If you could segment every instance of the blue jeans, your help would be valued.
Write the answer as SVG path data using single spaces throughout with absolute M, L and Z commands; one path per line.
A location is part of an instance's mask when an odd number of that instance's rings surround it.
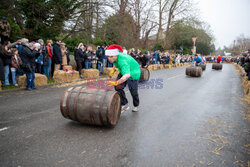
M 52 59 L 48 59 L 48 67 L 47 71 L 48 73 L 48 78 L 50 76 L 50 72 L 52 63 Z
M 158 62 L 156 57 L 155 60 L 154 64 L 160 64 L 159 61 Z
M 5 65 L 7 66 L 4 66 L 4 75 L 5 79 L 4 84 L 6 86 L 10 85 L 9 80 L 9 65 Z
M 16 79 L 16 68 L 15 70 L 13 69 L 11 70 L 12 76 L 12 81 L 13 85 L 16 85 L 17 84 Z
M 103 71 L 107 64 L 107 59 L 104 59 L 100 62 L 98 62 L 98 69 L 100 73 L 103 73 Z
M 34 89 L 35 87 L 34 81 L 35 79 L 35 72 L 30 72 L 32 73 L 25 72 L 26 76 L 26 80 L 27 84 L 26 85 L 26 89 Z
M 91 67 L 91 62 L 89 61 L 85 61 L 85 69 L 90 69 Z
M 48 68 L 48 65 L 44 66 L 43 67 L 43 71 L 44 75 L 46 75 L 48 79 L 49 75 Z

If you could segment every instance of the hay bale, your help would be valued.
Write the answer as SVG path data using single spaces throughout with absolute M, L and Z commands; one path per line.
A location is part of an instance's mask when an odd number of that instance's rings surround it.
M 108 76 L 110 72 L 111 72 L 113 68 L 111 67 L 106 68 L 106 66 L 103 70 L 104 75 L 107 75 Z
M 65 82 L 67 82 L 79 80 L 79 72 L 77 71 L 71 71 L 65 72 L 67 71 L 57 70 L 59 71 L 55 71 L 53 77 L 54 80 L 60 83 Z
M 153 65 L 149 65 L 147 69 L 151 72 L 152 70 L 153 72 Z
M 109 76 L 109 74 L 112 70 L 114 68 L 111 67 L 107 67 L 109 68 L 104 68 L 104 70 L 103 71 L 105 76 Z M 112 78 L 116 78 L 118 76 L 119 72 L 117 68 L 116 67 L 116 72 L 114 74 Z
M 47 77 L 44 75 L 37 73 L 35 73 L 35 86 L 40 86 L 47 85 Z M 19 76 L 17 79 L 17 81 L 18 85 L 22 87 L 22 88 L 26 87 L 26 82 L 27 84 L 26 79 L 26 75 L 21 75 L 23 76 Z
M 87 79 L 88 78 L 99 78 L 99 70 L 95 69 L 84 69 L 83 68 L 82 73 L 83 78 Z
M 153 70 L 157 70 L 158 68 L 158 67 L 156 64 L 152 65 L 153 69 Z
M 250 89 L 250 81 L 248 81 L 248 77 L 246 75 L 244 78 L 243 76 L 242 85 L 244 89 L 244 93 L 247 95 L 249 95 Z
M 162 64 L 160 64 L 159 67 L 162 71 L 164 69 L 164 65 Z
M 72 71 L 72 66 L 68 65 L 67 66 L 63 66 L 63 71 L 66 71 L 67 68 L 68 71 Z
M 165 69 L 169 69 L 172 68 L 172 65 L 168 64 L 166 64 L 164 65 Z
M 173 64 L 172 67 L 177 67 L 176 64 Z

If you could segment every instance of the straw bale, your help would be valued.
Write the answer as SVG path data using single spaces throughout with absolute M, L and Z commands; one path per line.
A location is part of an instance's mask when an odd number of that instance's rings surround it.
M 55 71 L 53 77 L 54 80 L 60 83 L 64 82 L 68 82 L 72 81 L 79 80 L 79 72 L 77 71 L 71 71 L 65 72 L 67 71 L 57 70 L 59 71 Z
M 35 73 L 35 86 L 38 86 L 47 85 L 47 77 L 44 75 L 37 73 Z M 26 79 L 26 75 L 21 75 L 23 76 L 19 76 L 17 79 L 17 82 L 19 86 L 24 87 L 22 88 L 26 87 L 26 82 L 27 84 Z

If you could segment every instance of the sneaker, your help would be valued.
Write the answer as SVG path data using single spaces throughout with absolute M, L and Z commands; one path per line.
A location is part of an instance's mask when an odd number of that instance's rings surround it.
M 18 84 L 15 84 L 15 86 L 18 86 Z
M 139 111 L 139 107 L 134 107 L 132 111 L 133 112 L 138 112 Z
M 127 103 L 125 106 L 124 104 L 121 108 L 121 113 L 122 113 L 129 109 L 129 105 Z

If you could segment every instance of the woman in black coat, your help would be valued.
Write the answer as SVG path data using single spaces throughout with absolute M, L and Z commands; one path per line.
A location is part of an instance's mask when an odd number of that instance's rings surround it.
M 85 56 L 86 58 L 86 53 L 84 45 L 81 43 L 80 43 L 78 47 L 78 51 L 77 49 L 76 54 L 75 61 L 76 59 L 77 69 L 78 69 L 80 78 L 82 77 L 81 75 L 81 71 L 83 67 Z

